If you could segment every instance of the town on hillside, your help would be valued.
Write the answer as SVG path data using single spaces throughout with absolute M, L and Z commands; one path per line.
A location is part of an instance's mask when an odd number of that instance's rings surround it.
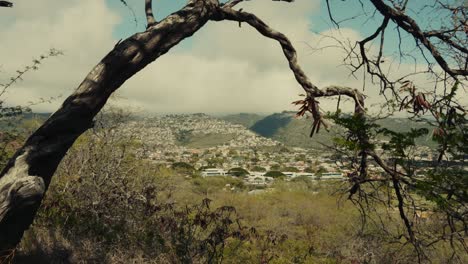
M 261 136 L 241 125 L 232 123 L 204 114 L 172 114 L 163 116 L 149 117 L 130 121 L 122 128 L 124 132 L 130 135 L 135 139 L 145 142 L 144 147 L 139 150 L 139 154 L 142 158 L 151 160 L 155 164 L 190 171 L 197 171 L 202 177 L 222 176 L 241 177 L 247 185 L 268 186 L 279 178 L 289 180 L 299 177 L 306 177 L 312 180 L 346 180 L 354 174 L 349 169 L 349 159 L 342 157 L 331 147 L 328 151 L 288 146 L 278 141 Z M 432 150 L 426 146 L 420 146 L 412 150 L 415 162 L 429 163 L 433 158 Z M 381 167 L 371 163 L 368 171 L 378 178 L 384 172 Z M 385 152 L 381 149 L 375 150 L 385 157 Z M 423 170 L 419 176 L 423 176 Z

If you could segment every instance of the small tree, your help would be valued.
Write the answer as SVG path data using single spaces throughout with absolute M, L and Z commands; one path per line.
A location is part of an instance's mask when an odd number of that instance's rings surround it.
M 176 162 L 171 165 L 172 169 L 185 173 L 193 173 L 195 170 L 195 168 L 191 165 L 185 162 Z
M 280 169 L 280 171 L 285 172 L 300 172 L 298 171 L 300 170 L 295 167 L 294 167 L 286 166 L 288 167 L 284 167 Z
M 251 171 L 258 172 L 266 172 L 266 169 L 264 167 L 258 166 L 253 166 L 251 169 Z
M 277 171 L 267 171 L 269 172 L 265 173 L 265 176 L 270 177 L 276 178 L 285 177 L 285 174 L 281 173 L 283 172 Z
M 229 169 L 228 174 L 232 175 L 233 176 L 239 177 L 243 177 L 249 174 L 250 173 L 246 170 L 242 168 L 238 167 L 234 168 Z

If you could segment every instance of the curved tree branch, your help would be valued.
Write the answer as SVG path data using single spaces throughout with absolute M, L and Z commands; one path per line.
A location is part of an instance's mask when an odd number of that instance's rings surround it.
M 307 94 L 308 98 L 312 101 L 310 110 L 313 115 L 315 120 L 321 119 L 321 115 L 319 111 L 318 104 L 314 98 L 324 97 L 344 95 L 352 98 L 355 102 L 355 113 L 364 114 L 365 110 L 364 105 L 364 95 L 357 90 L 348 87 L 334 86 L 330 86 L 325 89 L 321 90 L 311 82 L 298 63 L 296 51 L 289 39 L 283 34 L 271 28 L 254 14 L 242 11 L 236 11 L 228 6 L 224 6 L 219 9 L 219 13 L 211 19 L 218 21 L 223 20 L 230 20 L 240 22 L 246 22 L 264 36 L 278 41 L 289 64 L 289 66 L 298 82 Z

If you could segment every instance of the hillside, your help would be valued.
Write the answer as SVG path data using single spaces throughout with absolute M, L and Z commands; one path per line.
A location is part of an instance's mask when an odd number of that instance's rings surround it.
M 238 124 L 243 126 L 247 128 L 249 128 L 258 122 L 266 117 L 266 115 L 263 115 L 251 113 L 240 113 L 238 114 L 232 114 L 219 117 L 219 119 L 226 121 L 233 124 Z
M 276 113 L 268 116 L 254 124 L 250 129 L 259 135 L 276 140 L 288 146 L 319 149 L 324 146 L 321 144 L 330 145 L 333 137 L 340 133 L 340 128 L 330 122 L 328 122 L 330 126 L 328 131 L 322 130 L 312 138 L 308 137 L 311 129 L 311 120 L 304 118 L 294 118 L 294 113 L 290 112 L 284 112 L 280 113 Z M 420 122 L 416 122 L 403 118 L 390 118 L 376 122 L 383 127 L 389 129 L 399 132 L 403 132 L 408 131 L 412 128 L 427 128 L 431 132 L 431 128 L 428 124 Z M 416 140 L 416 144 L 426 146 L 433 147 L 436 145 L 426 136 Z
M 130 121 L 123 130 L 126 132 L 154 147 L 163 149 L 172 148 L 207 148 L 222 145 L 228 145 L 238 147 L 261 146 L 276 146 L 278 142 L 258 135 L 241 125 L 235 124 L 200 113 L 198 114 L 176 114 L 139 119 Z

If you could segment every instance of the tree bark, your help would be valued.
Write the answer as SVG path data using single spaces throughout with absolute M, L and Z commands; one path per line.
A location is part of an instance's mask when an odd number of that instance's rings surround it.
M 32 223 L 46 190 L 57 167 L 67 151 L 79 136 L 93 125 L 93 119 L 105 104 L 111 94 L 117 89 L 128 79 L 149 64 L 167 52 L 174 46 L 184 39 L 192 35 L 206 23 L 219 5 L 218 0 L 191 0 L 186 6 L 177 12 L 170 15 L 160 22 L 151 26 L 144 32 L 138 33 L 119 43 L 96 65 L 70 97 L 66 99 L 62 105 L 38 130 L 33 133 L 11 159 L 0 175 L 0 255 L 6 256 L 19 243 L 24 232 Z
M 297 81 L 305 91 L 310 102 L 310 110 L 316 122 L 321 121 L 321 116 L 316 98 L 342 95 L 352 98 L 355 102 L 355 112 L 364 116 L 364 96 L 356 90 L 347 87 L 331 86 L 321 90 L 311 82 L 297 62 L 297 54 L 289 39 L 283 34 L 271 28 L 253 14 L 231 9 L 242 0 L 233 0 L 221 5 L 218 0 L 190 0 L 186 6 L 177 12 L 170 15 L 160 22 L 152 21 L 152 6 L 146 5 L 146 12 L 150 17 L 147 30 L 136 34 L 117 44 L 92 70 L 71 96 L 66 99 L 60 109 L 53 114 L 44 124 L 29 137 L 25 143 L 15 154 L 0 174 L 0 258 L 8 255 L 20 241 L 24 232 L 31 225 L 54 173 L 61 160 L 77 138 L 93 125 L 93 119 L 105 104 L 111 94 L 127 80 L 147 65 L 166 53 L 185 38 L 191 36 L 209 21 L 230 20 L 247 23 L 264 36 L 278 41 Z M 281 0 L 289 2 L 292 0 Z

